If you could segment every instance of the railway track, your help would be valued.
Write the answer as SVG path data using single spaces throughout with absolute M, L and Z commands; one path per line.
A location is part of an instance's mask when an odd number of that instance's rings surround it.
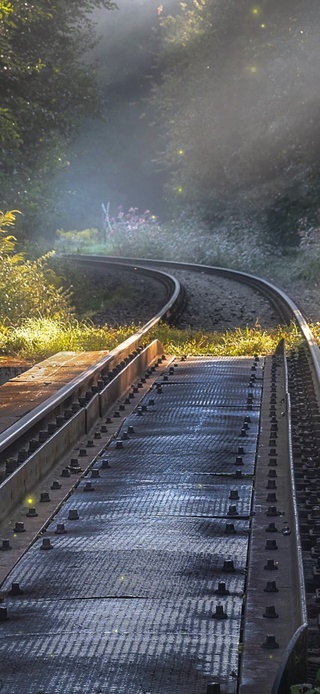
M 195 360 L 179 363 L 164 358 L 159 342 L 148 343 L 148 330 L 165 314 L 170 320 L 186 301 L 170 272 L 163 279 L 171 296 L 162 310 L 140 332 L 0 434 L 0 452 L 4 474 L 0 488 L 2 544 L 0 571 L 4 601 L 1 611 L 2 627 L 12 645 L 1 645 L 5 666 L 0 682 L 3 692 L 31 692 L 30 683 L 23 689 L 10 654 L 19 650 L 22 671 L 34 668 L 37 688 L 54 692 L 125 691 L 170 694 L 254 693 L 257 689 L 274 694 L 289 691 L 289 685 L 306 676 L 307 636 L 309 630 L 309 668 L 316 667 L 318 576 L 318 510 L 317 480 L 319 355 L 307 325 L 296 306 L 282 292 L 277 293 L 270 284 L 236 272 L 237 278 L 266 293 L 285 321 L 297 320 L 307 345 L 288 359 L 283 351 L 265 360 Z M 107 664 L 98 678 L 92 670 L 92 658 L 87 672 L 75 668 L 76 678 L 53 684 L 55 668 L 64 679 L 67 665 L 61 650 L 56 650 L 58 661 L 65 664 L 52 666 L 35 637 L 31 651 L 39 647 L 46 666 L 35 669 L 37 657 L 28 650 L 16 630 L 30 618 L 33 630 L 45 633 L 43 606 L 56 603 L 47 628 L 52 637 L 55 620 L 62 620 L 61 605 L 66 600 L 73 639 L 81 638 L 71 618 L 78 599 L 86 610 L 94 599 L 98 612 L 83 616 L 89 636 L 85 648 L 91 648 L 93 633 L 87 618 L 98 624 L 109 600 L 108 621 L 116 623 L 126 603 L 129 617 L 120 622 L 130 646 L 125 659 L 110 642 L 118 631 L 103 632 Z M 96 566 L 93 587 L 79 588 L 88 553 L 91 562 L 90 542 L 101 548 L 102 566 Z M 135 652 L 136 640 L 130 632 L 131 619 L 140 626 L 141 665 L 130 677 L 123 663 Z M 132 582 L 126 583 L 125 568 L 102 541 L 107 531 L 113 549 L 132 559 Z M 77 563 L 81 544 L 85 547 L 68 590 L 68 578 L 58 572 L 62 562 L 68 575 L 68 562 Z M 153 650 L 152 657 L 144 633 L 161 639 L 163 658 Z M 130 507 L 119 531 L 119 512 L 130 504 L 131 495 L 144 513 Z M 80 503 L 82 522 L 73 533 L 68 527 Z M 110 565 L 110 588 L 100 591 L 106 560 Z M 77 262 L 103 267 L 104 258 L 76 257 Z M 164 607 L 166 618 L 153 627 L 147 619 Z M 136 575 L 155 562 L 155 571 L 145 575 L 145 592 Z M 306 594 L 316 607 L 307 630 Z M 168 538 L 172 538 L 172 553 L 161 556 Z M 197 272 L 228 272 L 220 270 L 195 266 Z M 38 552 L 59 541 L 53 553 Z M 51 567 L 46 569 L 44 557 L 56 557 Z M 159 577 L 163 573 L 169 593 L 165 593 Z M 113 582 L 118 570 L 123 589 Z M 185 264 L 167 264 L 171 268 L 187 269 Z M 59 524 L 70 530 L 56 535 Z M 173 661 L 165 645 L 169 638 Z M 30 617 L 34 610 L 39 613 L 34 623 Z M 143 540 L 144 514 L 148 526 Z M 156 265 L 157 261 L 143 261 L 144 265 Z M 30 561 L 36 576 L 30 578 Z M 50 673 L 41 685 L 46 667 Z M 146 602 L 146 612 L 136 605 Z M 128 531 L 128 542 L 119 539 Z M 166 525 L 157 532 L 161 518 Z M 74 641 L 74 657 L 80 657 Z M 155 482 L 163 492 L 160 500 Z M 119 268 L 131 261 L 122 259 Z M 120 264 L 120 258 L 107 261 Z M 172 627 L 172 614 L 178 626 Z M 162 436 L 167 427 L 171 434 Z

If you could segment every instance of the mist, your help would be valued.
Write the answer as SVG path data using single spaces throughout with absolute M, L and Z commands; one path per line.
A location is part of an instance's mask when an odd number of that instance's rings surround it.
M 255 5 L 247 6 L 245 11 L 234 4 L 217 3 L 216 23 L 213 41 L 217 43 L 208 61 L 206 74 L 192 66 L 192 73 L 195 77 L 185 81 L 185 87 L 176 117 L 182 128 L 191 98 L 197 103 L 197 109 L 188 121 L 189 142 L 186 146 L 195 162 L 195 169 L 204 171 L 208 170 L 210 185 L 214 185 L 227 196 L 242 190 L 267 185 L 266 194 L 285 190 L 295 176 L 302 175 L 307 167 L 312 167 L 317 163 L 319 154 L 319 117 L 320 57 L 319 42 L 320 12 L 319 3 L 306 0 L 304 3 L 284 0 L 280 3 L 271 1 Z
M 191 59 L 180 80 L 172 81 L 172 90 L 158 79 L 159 63 L 155 59 L 163 50 L 156 33 L 158 0 L 119 0 L 119 10 L 94 12 L 99 42 L 87 59 L 97 62 L 99 82 L 105 105 L 105 120 L 94 119 L 85 123 L 69 154 L 70 165 L 56 180 L 57 196 L 61 199 L 58 225 L 67 228 L 82 228 L 100 225 L 100 203 L 110 201 L 113 210 L 119 204 L 150 209 L 160 217 L 165 215 L 167 206 L 163 189 L 175 185 L 180 168 L 170 156 L 180 137 L 185 154 L 180 174 L 188 178 L 190 188 L 201 189 L 203 198 L 212 196 L 226 206 L 257 211 L 287 194 L 294 199 L 306 190 L 306 178 L 318 169 L 319 147 L 320 52 L 319 47 L 320 9 L 318 0 L 266 0 L 257 4 L 232 0 L 213 0 L 210 4 L 213 11 L 212 46 L 209 50 L 207 65 L 203 66 L 203 54 L 193 53 L 192 44 L 186 47 Z M 156 104 L 166 92 L 172 99 L 172 111 L 160 132 L 149 126 L 151 85 L 156 80 Z M 162 167 L 155 164 L 159 150 L 166 151 L 167 159 Z M 179 2 L 164 3 L 166 12 L 178 10 Z M 179 127 L 168 124 L 172 116 Z
M 92 13 L 97 29 L 98 43 L 86 58 L 96 67 L 99 87 L 104 101 L 104 118 L 88 120 L 83 124 L 80 134 L 73 143 L 68 154 L 70 165 L 59 174 L 54 183 L 59 213 L 52 222 L 57 226 L 69 229 L 101 226 L 101 203 L 111 202 L 112 211 L 121 203 L 128 208 L 133 206 L 143 210 L 149 208 L 156 214 L 163 214 L 164 208 L 162 198 L 164 175 L 155 172 L 153 163 L 156 147 L 153 131 L 148 128 L 146 116 L 146 100 L 150 95 L 155 60 L 156 40 L 153 29 L 157 22 L 158 0 L 119 0 L 119 9 L 113 11 L 97 10 Z M 177 0 L 170 0 L 168 7 L 178 6 Z

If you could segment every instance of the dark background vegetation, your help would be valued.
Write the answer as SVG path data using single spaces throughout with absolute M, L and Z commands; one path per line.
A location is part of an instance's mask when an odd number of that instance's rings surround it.
M 0 0 L 0 178 L 2 210 L 20 208 L 18 232 L 26 239 L 51 238 L 57 228 L 82 229 L 101 225 L 101 203 L 110 201 L 112 215 L 118 206 L 147 208 L 166 221 L 188 215 L 213 228 L 238 222 L 248 229 L 259 226 L 261 235 L 276 246 L 287 248 L 299 244 L 301 232 L 319 224 L 319 136 L 320 52 L 319 48 L 320 8 L 319 0 L 262 0 L 256 3 L 245 0 L 188 0 L 181 4 L 175 0 L 118 0 L 118 10 L 107 0 L 36 0 L 29 2 Z

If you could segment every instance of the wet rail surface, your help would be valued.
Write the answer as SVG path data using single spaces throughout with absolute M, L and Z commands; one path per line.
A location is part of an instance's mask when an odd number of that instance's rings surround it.
M 254 694 L 258 691 L 275 694 L 289 691 L 290 684 L 306 680 L 307 649 L 305 591 L 302 578 L 303 559 L 306 585 L 312 599 L 319 600 L 318 506 L 319 354 L 311 335 L 308 349 L 288 359 L 276 355 L 263 361 L 242 360 L 242 376 L 232 371 L 238 360 L 205 360 L 205 374 L 186 380 L 193 369 L 169 366 L 161 357 L 161 344 L 145 346 L 147 329 L 132 338 L 46 402 L 43 421 L 40 412 L 30 414 L 34 427 L 23 417 L 25 444 L 32 435 L 28 450 L 20 451 L 19 421 L 0 435 L 0 459 L 14 453 L 0 488 L 1 503 L 0 582 L 8 575 L 2 586 L 0 692 L 125 692 L 155 694 L 230 694 Z M 296 307 L 283 294 L 281 301 L 284 321 L 294 316 L 308 340 L 308 328 Z M 316 612 L 309 629 L 315 662 L 318 626 Z M 156 378 L 146 404 L 135 407 L 136 397 Z M 168 369 L 163 377 L 149 376 L 156 366 Z M 297 510 L 300 514 L 303 553 L 301 558 Z M 113 415 L 116 401 L 126 390 L 126 397 Z M 294 489 L 293 464 L 296 468 L 297 502 Z M 213 371 L 221 361 L 223 376 Z M 23 475 L 28 466 L 37 472 Z M 137 380 L 147 367 L 146 379 Z
M 269 691 L 288 642 L 304 619 L 297 595 L 299 586 L 298 563 L 290 563 L 296 541 L 290 495 L 286 494 L 288 478 L 286 427 L 280 424 L 279 406 L 287 421 L 284 384 L 277 373 L 283 366 L 275 360 L 198 358 L 168 364 L 127 417 L 124 408 L 138 396 L 138 387 L 133 387 L 114 415 L 100 422 L 101 434 L 124 413 L 113 437 L 100 449 L 99 437 L 80 445 L 66 461 L 61 461 L 60 482 L 69 466 L 85 469 L 94 444 L 93 462 L 28 551 L 19 560 L 2 585 L 0 692 L 21 694 L 75 692 L 175 694 L 230 694 Z M 16 526 L 11 527 L 10 545 L 21 542 Z M 249 611 L 250 628 L 246 629 L 245 606 Z M 255 556 L 250 555 L 249 543 L 256 544 Z M 262 478 L 256 466 L 267 465 Z M 277 549 L 281 557 L 280 566 L 274 557 Z M 248 566 L 254 566 L 254 576 L 248 575 Z M 282 449 L 276 447 L 278 435 L 282 440 Z M 266 367 L 270 372 L 266 383 L 264 376 Z M 263 481 L 259 497 L 259 476 Z

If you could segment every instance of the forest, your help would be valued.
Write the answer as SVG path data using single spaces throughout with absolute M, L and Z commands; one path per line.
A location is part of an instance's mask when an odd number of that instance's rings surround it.
M 318 0 L 263 0 L 256 4 L 248 0 L 195 0 L 158 2 L 149 0 L 119 0 L 117 5 L 110 0 L 36 0 L 31 2 L 0 0 L 0 152 L 1 211 L 20 210 L 15 224 L 19 240 L 25 244 L 46 243 L 52 248 L 55 231 L 72 229 L 76 233 L 94 228 L 101 234 L 101 203 L 110 203 L 113 230 L 121 253 L 127 240 L 133 251 L 148 252 L 147 243 L 155 240 L 162 254 L 168 234 L 174 236 L 175 253 L 183 236 L 190 255 L 202 262 L 232 263 L 238 251 L 239 263 L 254 263 L 257 257 L 294 253 L 297 248 L 319 253 L 319 103 L 318 36 L 320 9 Z M 215 251 L 218 242 L 221 259 Z
M 31 2 L 0 0 L 0 133 L 1 159 L 0 168 L 1 210 L 18 209 L 24 214 L 21 226 L 26 237 L 36 232 L 31 228 L 38 223 L 47 206 L 52 210 L 53 202 L 50 198 L 50 181 L 56 170 L 66 164 L 65 152 L 67 143 L 71 139 L 85 114 L 99 111 L 99 104 L 93 72 L 82 61 L 83 55 L 88 51 L 94 40 L 94 29 L 89 15 L 95 7 L 103 7 L 111 10 L 116 6 L 108 0 L 56 0 L 35 0 Z

